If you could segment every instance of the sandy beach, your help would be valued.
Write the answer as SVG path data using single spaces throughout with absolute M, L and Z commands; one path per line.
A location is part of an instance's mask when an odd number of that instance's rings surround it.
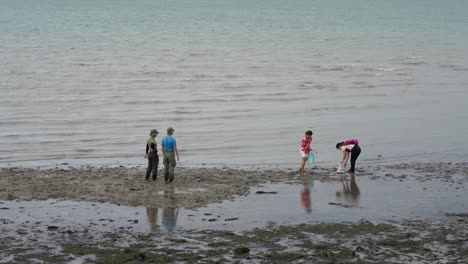
M 216 230 L 185 230 L 173 232 L 158 230 L 141 233 L 131 227 L 111 229 L 97 227 L 110 225 L 114 220 L 104 214 L 89 225 L 63 225 L 38 221 L 19 222 L 20 220 L 0 218 L 2 223 L 1 232 L 6 235 L 0 244 L 0 263 L 22 263 L 40 260 L 44 263 L 277 263 L 350 263 L 407 263 L 413 261 L 420 263 L 465 263 L 468 255 L 468 212 L 462 211 L 455 213 L 446 213 L 443 218 L 376 221 L 363 220 L 356 222 L 329 223 L 282 225 L 271 223 L 263 227 L 239 232 Z M 125 206 L 168 207 L 180 207 L 196 210 L 209 204 L 230 200 L 249 194 L 251 187 L 269 183 L 298 184 L 307 177 L 320 182 L 339 182 L 345 175 L 335 173 L 335 168 L 317 168 L 300 177 L 294 169 L 276 170 L 217 168 L 177 168 L 176 180 L 171 184 L 165 184 L 159 177 L 157 181 L 144 181 L 144 168 L 106 167 L 89 167 L 71 168 L 63 166 L 53 169 L 4 168 L 0 170 L 0 211 L 6 212 L 13 209 L 5 206 L 9 202 L 48 200 L 108 203 Z M 410 163 L 394 165 L 383 165 L 360 168 L 355 178 L 372 180 L 429 182 L 434 181 L 442 183 L 447 190 L 466 190 L 468 180 L 468 163 Z M 167 199 L 164 193 L 169 189 L 175 189 L 175 198 Z M 259 199 L 268 199 L 268 194 L 258 194 Z M 60 224 L 67 216 L 53 220 Z

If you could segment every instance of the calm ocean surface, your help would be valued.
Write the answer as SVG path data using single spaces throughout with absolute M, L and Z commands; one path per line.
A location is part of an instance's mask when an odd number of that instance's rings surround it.
M 466 161 L 468 155 L 468 1 L 464 0 L 314 0 L 236 0 L 182 0 L 178 1 L 148 0 L 0 0 L 0 167 L 51 165 L 64 163 L 117 165 L 144 164 L 145 143 L 150 129 L 159 128 L 158 143 L 169 125 L 174 127 L 183 165 L 253 165 L 296 166 L 299 161 L 298 144 L 306 129 L 314 130 L 313 148 L 318 151 L 317 160 L 324 163 L 337 162 L 341 154 L 333 148 L 337 141 L 351 137 L 359 138 L 363 151 L 360 163 L 415 161 Z

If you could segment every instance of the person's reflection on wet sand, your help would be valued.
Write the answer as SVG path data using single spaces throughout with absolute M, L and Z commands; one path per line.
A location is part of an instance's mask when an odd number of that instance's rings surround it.
M 155 232 L 159 230 L 159 226 L 157 224 L 158 208 L 151 207 L 147 207 L 146 209 L 147 215 L 147 219 L 150 226 L 150 228 L 151 232 Z
M 346 177 L 345 177 L 341 179 L 342 187 L 342 191 L 338 191 L 336 192 L 336 196 L 337 198 L 341 198 L 346 205 L 353 206 L 357 206 L 359 205 L 359 201 L 360 191 L 355 180 L 355 176 L 351 174 L 349 182 Z
M 301 204 L 307 214 L 311 214 L 312 210 L 311 190 L 313 186 L 313 179 L 303 179 L 302 182 L 302 186 L 300 194 Z
M 172 185 L 168 185 L 166 189 L 164 191 L 164 195 L 166 207 L 163 208 L 162 219 L 162 225 L 167 231 L 171 232 L 175 229 L 177 221 L 177 219 L 179 211 L 177 206 L 176 205 L 175 193 L 174 186 Z

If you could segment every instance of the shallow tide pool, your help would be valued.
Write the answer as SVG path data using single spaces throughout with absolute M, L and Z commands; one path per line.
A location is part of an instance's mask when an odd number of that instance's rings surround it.
M 289 225 L 319 222 L 354 222 L 363 219 L 374 221 L 386 221 L 406 219 L 440 218 L 449 213 L 463 213 L 468 211 L 466 183 L 450 183 L 434 180 L 423 182 L 408 179 L 394 180 L 359 178 L 346 177 L 337 182 L 322 182 L 305 178 L 300 185 L 284 184 L 268 184 L 252 188 L 250 194 L 227 201 L 193 210 L 181 208 L 158 208 L 132 207 L 112 204 L 56 200 L 36 201 L 0 201 L 0 221 L 11 230 L 26 228 L 30 225 L 68 227 L 72 229 L 84 228 L 99 231 L 112 231 L 116 229 L 130 229 L 137 232 L 148 233 L 156 231 L 168 231 L 199 229 L 224 229 L 240 231 L 274 224 Z M 166 198 L 176 200 L 179 193 L 176 188 L 175 192 L 161 194 Z

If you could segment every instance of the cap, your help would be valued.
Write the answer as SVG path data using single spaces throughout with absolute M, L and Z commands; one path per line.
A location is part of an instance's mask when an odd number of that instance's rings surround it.
M 175 128 L 170 127 L 166 129 L 168 130 L 167 131 L 168 133 L 176 131 L 173 129 Z
M 150 134 L 151 135 L 157 135 L 159 132 L 158 133 L 157 129 L 151 129 Z

